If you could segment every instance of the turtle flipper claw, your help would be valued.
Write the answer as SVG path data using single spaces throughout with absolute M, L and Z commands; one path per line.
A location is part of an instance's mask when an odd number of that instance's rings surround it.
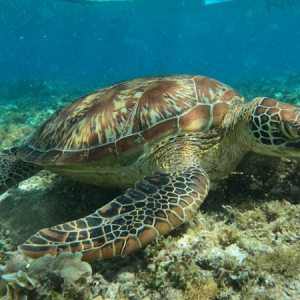
M 207 174 L 198 167 L 190 167 L 175 173 L 156 173 L 152 176 L 146 176 L 143 182 L 137 182 L 135 188 L 127 190 L 125 194 L 119 196 L 103 207 L 87 217 L 56 226 L 49 229 L 42 229 L 26 241 L 23 245 L 19 246 L 19 250 L 29 257 L 37 258 L 49 253 L 55 257 L 61 251 L 83 252 L 83 260 L 107 259 L 115 256 L 126 255 L 134 252 L 145 246 L 154 240 L 160 235 L 166 234 L 183 223 L 191 219 L 207 195 L 209 187 L 209 180 Z
M 17 158 L 16 154 L 17 148 L 11 148 L 13 149 L 4 150 L 0 151 L 0 195 L 10 188 L 22 181 L 34 175 L 42 168 L 34 164 L 25 162 Z

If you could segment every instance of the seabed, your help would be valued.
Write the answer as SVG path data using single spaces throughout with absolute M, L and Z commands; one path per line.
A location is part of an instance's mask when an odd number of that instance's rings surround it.
M 39 229 L 88 215 L 121 193 L 122 191 L 91 186 L 60 177 L 48 171 L 43 171 L 0 196 L 0 276 L 0 299 L 44 299 L 66 299 L 83 300 L 87 299 L 178 300 L 186 299 L 239 300 L 275 300 L 300 299 L 300 172 L 300 160 L 285 158 L 270 158 L 262 155 L 248 154 L 236 171 L 215 185 L 193 221 L 182 226 L 135 254 L 104 261 L 96 261 L 89 264 L 82 263 L 78 254 L 67 254 L 57 259 L 46 257 L 33 262 L 15 253 L 16 247 Z M 0 102 L 0 142 L 2 149 L 17 145 L 45 119 L 72 99 L 96 88 L 95 86 L 70 87 L 62 83 L 50 84 L 39 79 L 12 83 L 0 83 L 0 91 L 3 96 Z M 259 96 L 266 96 L 296 105 L 300 103 L 300 74 L 295 74 L 286 78 L 237 81 L 233 87 L 250 100 Z

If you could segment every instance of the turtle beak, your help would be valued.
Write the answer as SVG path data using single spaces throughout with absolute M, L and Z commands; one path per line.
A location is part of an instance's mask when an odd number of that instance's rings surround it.
M 285 136 L 291 140 L 296 140 L 300 138 L 299 129 L 299 123 L 294 121 L 292 122 L 288 121 L 285 121 L 281 122 L 281 129 Z

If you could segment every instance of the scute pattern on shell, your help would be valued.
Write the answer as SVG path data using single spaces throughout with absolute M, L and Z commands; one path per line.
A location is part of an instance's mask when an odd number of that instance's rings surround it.
M 245 101 L 243 97 L 231 88 L 215 80 L 203 76 L 185 75 L 169 75 L 165 76 L 153 76 L 139 78 L 118 83 L 95 91 L 79 98 L 56 113 L 41 125 L 31 138 L 26 146 L 20 148 L 18 155 L 22 160 L 43 164 L 52 164 L 69 163 L 85 161 L 94 161 L 103 157 L 116 156 L 129 150 L 141 152 L 145 144 L 154 141 L 158 136 L 162 137 L 180 132 L 206 130 L 219 123 L 228 107 L 228 103 L 233 100 Z M 102 148 L 100 152 L 96 153 L 95 148 Z

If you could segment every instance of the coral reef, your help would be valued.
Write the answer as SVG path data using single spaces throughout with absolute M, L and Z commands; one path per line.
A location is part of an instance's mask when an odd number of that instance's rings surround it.
M 249 100 L 259 96 L 264 96 L 268 97 L 273 98 L 279 101 L 287 102 L 294 105 L 300 105 L 300 84 L 299 86 L 300 74 L 291 74 L 281 78 L 258 78 L 243 80 L 237 82 L 232 86 L 235 88 Z
M 47 171 L 43 171 L 0 196 L 1 205 L 0 210 L 0 295 L 6 299 L 33 299 L 38 300 L 63 299 L 86 300 L 90 299 L 173 300 L 186 300 L 207 299 L 215 300 L 242 299 L 273 300 L 300 299 L 299 273 L 300 269 L 300 206 L 299 202 L 300 188 L 300 161 L 288 158 L 272 158 L 249 153 L 243 160 L 236 171 L 214 185 L 196 217 L 188 224 L 184 225 L 135 254 L 104 261 L 96 261 L 90 264 L 82 263 L 80 254 L 63 253 L 57 259 L 48 255 L 33 262 L 21 255 L 12 253 L 20 243 L 41 228 L 50 226 L 89 214 L 120 193 L 121 191 L 90 186 L 59 177 Z M 58 97 L 54 96 L 48 105 L 32 107 L 26 110 L 20 109 L 21 101 L 13 107 L 3 104 L 2 108 L 6 113 L 1 115 L 0 140 L 2 147 L 15 145 L 36 127 L 40 121 L 69 99 L 64 92 Z M 261 95 L 266 95 L 295 104 L 300 102 L 299 74 L 283 79 L 267 79 L 237 82 L 235 86 L 248 100 Z

